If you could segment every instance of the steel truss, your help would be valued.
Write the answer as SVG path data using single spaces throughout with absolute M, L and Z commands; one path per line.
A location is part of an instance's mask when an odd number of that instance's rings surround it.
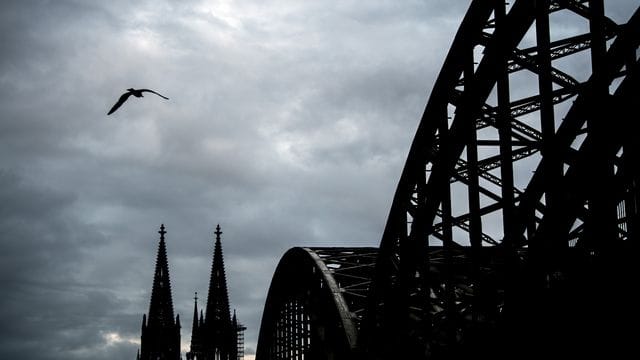
M 378 248 L 293 248 L 284 255 L 277 268 L 272 281 L 267 298 L 260 330 L 257 354 L 258 359 L 350 359 L 357 350 L 357 337 L 367 304 L 367 298 Z
M 631 131 L 628 114 L 637 114 L 633 99 L 638 100 L 637 55 L 640 23 L 637 11 L 626 24 L 616 24 L 604 15 L 602 0 L 580 1 L 520 0 L 508 8 L 503 1 L 473 1 L 458 32 L 428 102 L 399 183 L 382 241 L 371 297 L 371 309 L 362 336 L 372 358 L 450 358 L 473 354 L 522 356 L 522 349 L 533 346 L 541 354 L 563 341 L 577 341 L 586 331 L 574 333 L 584 323 L 576 319 L 585 314 L 586 305 L 570 305 L 584 300 L 594 306 L 598 291 L 586 284 L 588 277 L 607 279 L 624 277 L 624 270 L 609 265 L 623 260 L 628 247 L 637 246 L 637 143 L 640 138 Z M 589 32 L 551 38 L 550 17 L 569 16 L 583 19 Z M 455 256 L 463 248 L 469 256 L 468 276 L 471 301 L 460 301 Z M 485 284 L 483 252 L 492 247 L 504 266 L 493 269 L 500 275 L 493 285 Z M 571 74 L 572 66 L 562 66 L 586 58 L 592 63 L 588 74 Z M 603 317 L 587 328 L 602 335 L 604 326 L 614 324 Z M 487 300 L 483 294 L 487 291 L 504 290 L 504 296 Z M 431 263 L 444 261 L 444 274 L 435 275 Z M 558 351 L 568 351 L 576 344 L 564 345 Z
M 375 263 L 367 257 L 367 274 L 355 282 L 360 294 L 354 297 L 344 288 L 345 278 L 330 266 L 344 249 L 293 249 L 284 256 L 274 277 L 265 309 L 258 349 L 258 358 L 306 358 L 283 355 L 280 343 L 292 343 L 288 339 L 291 306 L 303 315 L 307 350 L 319 343 L 307 358 L 426 359 L 483 358 L 539 358 L 544 356 L 609 357 L 631 351 L 638 334 L 633 316 L 639 298 L 629 290 L 633 285 L 634 259 L 638 246 L 640 162 L 640 137 L 634 127 L 640 95 L 639 69 L 640 9 L 622 25 L 605 16 L 603 0 L 515 0 L 509 5 L 497 0 L 473 0 L 460 26 L 430 96 L 398 184 Z M 561 25 L 566 17 L 582 23 L 584 32 L 571 32 Z M 359 259 L 361 249 L 345 249 Z

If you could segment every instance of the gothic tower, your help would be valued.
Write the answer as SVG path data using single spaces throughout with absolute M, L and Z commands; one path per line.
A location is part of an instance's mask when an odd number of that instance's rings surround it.
M 166 234 L 164 224 L 162 224 L 159 231 L 160 237 L 159 243 L 148 317 L 143 315 L 141 342 L 141 349 L 138 356 L 138 360 L 180 360 L 180 324 L 179 315 L 174 318 L 171 290 L 167 257 L 165 239 L 164 235 Z
M 222 234 L 219 224 L 215 232 L 216 236 L 210 278 L 209 287 L 204 319 L 201 312 L 198 321 L 197 297 L 194 309 L 194 313 L 191 348 L 187 355 L 187 360 L 236 360 L 238 355 L 238 326 L 232 320 L 230 314 L 228 295 L 220 235 Z

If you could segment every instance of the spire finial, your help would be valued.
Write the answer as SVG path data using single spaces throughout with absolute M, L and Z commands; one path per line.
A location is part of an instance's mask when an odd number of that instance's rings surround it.
M 195 293 L 194 299 L 197 304 L 198 297 L 197 294 L 197 290 Z
M 221 229 L 219 223 L 216 228 L 216 231 L 214 233 L 216 236 L 216 240 L 219 241 L 220 241 L 220 235 L 222 234 Z
M 164 240 L 164 236 L 167 232 L 166 233 L 164 224 L 161 224 L 160 231 L 157 232 L 161 235 L 161 240 Z

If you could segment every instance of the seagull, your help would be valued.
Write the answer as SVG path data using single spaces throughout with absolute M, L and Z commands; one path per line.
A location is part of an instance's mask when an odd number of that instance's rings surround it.
M 138 98 L 143 97 L 143 92 L 150 92 L 155 94 L 167 100 L 170 99 L 152 90 L 148 89 L 137 89 L 129 88 L 126 93 L 123 94 L 113 106 L 108 113 L 108 115 L 112 114 L 113 113 L 132 95 L 133 95 Z

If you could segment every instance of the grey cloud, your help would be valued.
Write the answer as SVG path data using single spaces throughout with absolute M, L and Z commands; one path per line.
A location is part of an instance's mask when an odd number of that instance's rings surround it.
M 95 250 L 104 239 L 92 229 L 75 224 L 69 225 L 68 211 L 75 201 L 74 196 L 29 183 L 15 174 L 1 172 L 0 177 L 0 227 L 3 239 L 0 248 L 0 271 L 4 294 L 0 301 L 0 315 L 4 320 L 0 327 L 3 356 L 13 355 L 34 358 L 60 358 L 70 356 L 68 350 L 100 343 L 96 336 L 110 323 L 119 328 L 128 322 L 119 311 L 123 307 L 113 290 L 100 288 L 110 282 L 93 283 L 79 274 L 91 268 L 86 262 L 85 255 L 89 249 Z
M 0 7 L 0 277 L 3 296 L 0 300 L 0 358 L 22 357 L 31 359 L 134 358 L 142 314 L 147 311 L 160 223 L 165 223 L 175 311 L 181 315 L 183 340 L 189 342 L 193 292 L 207 293 L 214 225 L 221 224 L 231 303 L 247 327 L 247 348 L 255 349 L 260 318 L 271 276 L 281 255 L 291 246 L 375 246 L 379 241 L 399 175 L 430 90 L 469 1 L 408 1 L 268 2 L 236 1 L 225 7 L 217 3 L 197 1 L 122 1 L 94 2 L 70 1 L 3 1 Z M 105 113 L 127 87 L 149 87 L 169 96 L 169 101 L 151 97 L 133 99 L 110 117 Z M 616 17 L 626 14 L 607 1 Z M 619 6 L 635 7 L 631 0 Z

